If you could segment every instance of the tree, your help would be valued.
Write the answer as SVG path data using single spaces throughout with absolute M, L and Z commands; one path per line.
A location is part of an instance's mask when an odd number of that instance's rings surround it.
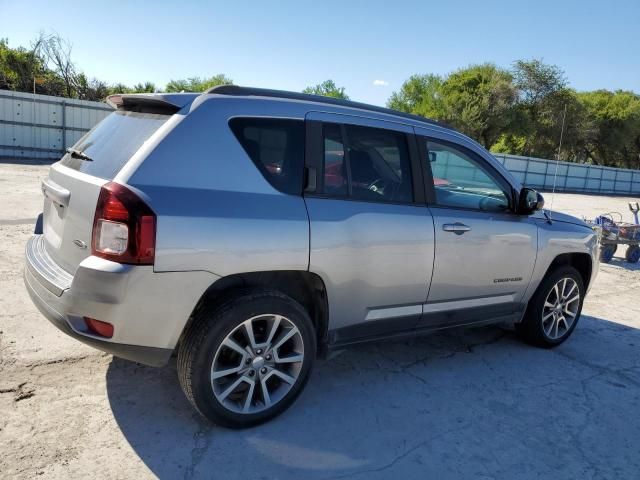
M 23 48 L 11 49 L 8 45 L 8 39 L 0 39 L 0 89 L 15 90 L 26 90 L 30 86 L 29 78 L 33 79 L 38 71 L 41 69 L 41 65 L 37 58 L 30 52 Z
M 640 95 L 629 91 L 620 91 L 597 90 L 590 92 L 580 92 L 577 96 L 592 124 L 591 134 L 585 142 L 584 149 L 585 158 L 598 164 L 640 169 Z
M 502 134 L 490 150 L 497 152 L 553 159 L 558 158 L 562 160 L 585 161 L 585 144 L 593 134 L 593 123 L 588 116 L 575 91 L 565 88 L 548 97 L 536 107 L 536 112 L 534 117 L 521 102 L 517 104 L 513 122 Z M 562 152 L 558 151 L 562 134 Z
M 517 100 L 511 123 L 502 133 L 498 139 L 491 147 L 493 151 L 546 158 L 560 158 L 564 160 L 586 161 L 585 147 L 594 133 L 594 125 L 575 91 L 569 89 L 563 71 L 556 66 L 544 64 L 541 60 L 534 59 L 529 61 L 516 61 L 512 71 L 514 85 L 517 90 Z M 564 118 L 564 126 L 562 152 L 558 151 Z
M 443 81 L 441 77 L 431 74 L 424 75 L 412 75 L 408 80 L 404 82 L 399 91 L 392 94 L 387 103 L 388 107 L 396 110 L 441 120 L 445 117 L 445 112 L 442 94 L 442 87 Z
M 143 83 L 139 83 L 131 87 L 128 86 L 121 83 L 117 83 L 107 87 L 107 95 L 126 93 L 154 93 L 159 91 L 156 86 L 153 82 L 147 82 Z
M 557 67 L 545 64 L 538 60 L 516 62 L 511 72 L 490 64 L 472 65 L 454 72 L 444 77 L 430 74 L 412 76 L 404 83 L 399 91 L 392 94 L 388 102 L 388 107 L 445 122 L 482 143 L 485 147 L 499 152 L 553 158 L 557 155 L 563 117 L 566 111 L 562 159 L 582 160 L 586 158 L 585 147 L 594 134 L 594 125 L 575 92 L 567 87 L 563 72 Z
M 74 88 L 75 96 L 79 99 L 91 101 L 101 101 L 110 93 L 108 85 L 104 82 L 96 79 L 88 79 L 84 73 L 80 73 L 74 76 Z
M 513 119 L 517 93 L 512 81 L 512 77 L 510 73 L 491 64 L 484 64 L 463 68 L 449 75 L 442 85 L 442 102 L 444 106 L 444 121 L 470 136 L 477 139 L 488 149 L 496 142 L 502 133 L 510 127 Z
M 392 94 L 387 104 L 390 108 L 442 121 L 478 140 L 487 148 L 491 147 L 512 122 L 517 94 L 510 73 L 491 64 L 469 66 L 452 73 L 445 78 L 431 74 L 411 76 L 402 86 L 400 90 Z
M 120 83 L 110 85 L 99 79 L 91 78 L 79 69 L 72 60 L 72 46 L 70 42 L 56 34 L 40 33 L 29 50 L 22 47 L 10 48 L 6 39 L 0 39 L 0 89 L 33 92 L 39 93 L 72 98 L 99 101 L 104 100 L 106 96 L 117 93 L 150 93 L 160 91 L 153 82 L 138 83 L 131 87 Z M 199 92 L 220 84 L 231 84 L 232 80 L 222 74 L 206 78 L 193 77 L 186 80 L 170 81 L 165 90 L 169 92 L 190 91 Z
M 227 84 L 233 84 L 233 80 L 222 74 L 218 74 L 208 78 L 193 77 L 186 79 L 172 80 L 166 85 L 165 90 L 167 92 L 203 92 L 215 86 Z
M 35 42 L 29 50 L 22 47 L 14 48 L 9 47 L 7 39 L 0 39 L 0 89 L 31 92 L 35 91 L 37 93 L 53 95 L 63 95 L 63 88 L 61 80 L 47 68 L 45 60 L 40 53 L 40 42 Z
M 154 93 L 158 91 L 155 84 L 152 82 L 147 81 L 147 82 L 135 84 L 132 88 L 133 92 L 131 93 Z
M 545 158 L 554 158 L 557 149 L 565 106 L 567 106 L 567 118 L 570 123 L 566 126 L 573 127 L 577 119 L 573 114 L 579 110 L 575 96 L 567 87 L 566 79 L 562 70 L 556 66 L 544 64 L 541 60 L 535 59 L 528 61 L 522 60 L 515 62 L 513 69 L 514 84 L 518 91 L 518 108 L 515 121 L 511 132 L 522 137 L 522 150 L 514 153 L 539 156 Z
M 130 87 L 121 83 L 117 83 L 110 86 L 109 89 L 108 95 L 126 93 L 134 93 Z
M 555 93 L 566 88 L 567 82 L 563 71 L 557 66 L 545 64 L 540 59 L 534 59 L 529 61 L 521 60 L 514 62 L 513 75 L 516 86 L 519 90 L 522 104 L 529 106 L 536 106 Z
M 348 100 L 349 98 L 345 91 L 345 87 L 337 87 L 334 81 L 329 79 L 321 83 L 314 86 L 310 86 L 304 89 L 301 93 L 318 95 Z
M 82 74 L 78 73 L 74 63 L 72 62 L 71 57 L 72 46 L 70 42 L 55 34 L 46 35 L 42 33 L 36 41 L 37 46 L 33 49 L 41 50 L 48 68 L 56 74 L 61 80 L 63 84 L 66 97 L 72 98 L 78 95 L 79 91 L 85 87 L 86 81 L 86 77 Z

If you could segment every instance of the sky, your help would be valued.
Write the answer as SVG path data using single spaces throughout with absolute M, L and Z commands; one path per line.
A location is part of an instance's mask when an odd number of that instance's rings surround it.
M 577 90 L 626 89 L 640 92 L 640 0 L 578 1 L 549 0 L 523 1 L 455 1 L 350 0 L 336 1 L 163 1 L 56 1 L 0 0 L 0 38 L 8 38 L 10 47 L 29 46 L 40 31 L 57 33 L 73 44 L 72 59 L 88 75 L 112 83 L 132 84 L 151 80 L 162 88 L 169 80 L 224 73 L 237 84 L 298 91 L 331 78 L 354 100 L 383 105 L 411 74 L 434 73 L 444 75 L 470 64 L 489 62 L 509 68 L 515 60 L 537 58 L 563 68 L 571 86 Z

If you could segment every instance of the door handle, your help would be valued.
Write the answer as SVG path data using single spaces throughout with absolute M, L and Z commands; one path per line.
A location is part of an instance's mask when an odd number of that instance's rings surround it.
M 448 232 L 452 232 L 458 235 L 461 235 L 471 230 L 471 227 L 459 222 L 455 222 L 457 223 L 449 224 L 443 224 L 443 230 Z
M 67 207 L 69 203 L 70 191 L 60 186 L 51 180 L 46 178 L 41 181 L 41 189 L 44 195 L 56 205 L 62 208 Z

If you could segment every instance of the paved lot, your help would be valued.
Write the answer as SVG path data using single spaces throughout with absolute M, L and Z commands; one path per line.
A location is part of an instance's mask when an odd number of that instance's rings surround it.
M 22 285 L 22 250 L 41 205 L 39 181 L 46 173 L 46 165 L 0 164 L 0 293 L 0 478 L 149 478 L 155 476 L 166 478 L 308 479 L 465 478 L 638 478 L 640 467 L 640 323 L 637 290 L 640 286 L 639 269 L 618 259 L 604 266 L 584 306 L 584 315 L 571 340 L 553 351 L 533 349 L 517 341 L 512 333 L 496 328 L 458 330 L 419 339 L 361 347 L 319 364 L 305 392 L 290 411 L 271 423 L 247 431 L 230 431 L 211 426 L 197 416 L 181 394 L 174 366 L 156 370 L 113 358 L 68 339 L 47 322 L 32 305 Z M 591 218 L 596 212 L 618 210 L 628 216 L 625 198 L 555 194 L 554 208 Z

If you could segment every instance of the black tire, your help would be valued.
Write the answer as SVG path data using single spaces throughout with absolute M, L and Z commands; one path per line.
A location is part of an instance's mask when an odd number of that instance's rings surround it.
M 625 254 L 625 258 L 628 263 L 637 263 L 640 259 L 640 246 L 636 245 L 631 245 L 629 246 L 628 246 Z
M 316 336 L 312 321 L 304 308 L 293 299 L 277 291 L 260 289 L 238 293 L 228 300 L 217 306 L 203 308 L 194 319 L 179 347 L 177 365 L 180 384 L 186 396 L 199 413 L 216 424 L 230 428 L 247 428 L 264 422 L 280 414 L 293 403 L 304 387 L 310 375 L 316 354 Z M 245 320 L 267 313 L 281 315 L 291 321 L 298 329 L 304 345 L 304 357 L 300 371 L 295 382 L 286 395 L 267 409 L 256 413 L 237 413 L 225 407 L 214 395 L 211 377 L 211 369 L 217 351 L 224 339 Z
M 585 290 L 583 281 L 579 272 L 573 266 L 562 266 L 551 272 L 541 283 L 529 302 L 523 321 L 515 325 L 516 333 L 524 340 L 533 345 L 544 348 L 551 348 L 561 344 L 571 335 L 579 320 L 584 299 Z M 543 310 L 546 299 L 556 284 L 564 278 L 569 278 L 576 282 L 580 297 L 577 312 L 572 324 L 559 338 L 550 338 L 545 332 L 543 326 Z
M 618 246 L 617 244 L 607 244 L 605 245 L 601 245 L 600 250 L 600 261 L 604 263 L 609 263 L 613 258 Z

